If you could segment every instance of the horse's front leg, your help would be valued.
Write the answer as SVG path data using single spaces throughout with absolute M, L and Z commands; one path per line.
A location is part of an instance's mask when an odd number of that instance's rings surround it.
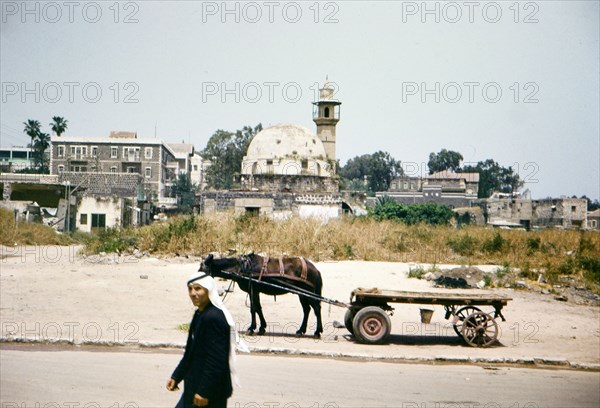
M 262 307 L 260 301 L 259 292 L 256 292 L 252 303 L 254 304 L 256 313 L 257 313 L 260 321 L 260 327 L 258 333 L 258 335 L 264 335 L 266 331 L 267 324 L 263 314 Z
M 251 297 L 250 302 L 251 323 L 246 332 L 247 335 L 253 335 L 256 328 L 256 315 L 253 297 Z

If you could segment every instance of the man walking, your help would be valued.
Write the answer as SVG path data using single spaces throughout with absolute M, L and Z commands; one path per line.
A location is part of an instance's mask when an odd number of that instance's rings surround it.
M 175 408 L 190 408 L 197 406 L 216 408 L 226 407 L 228 398 L 232 395 L 232 377 L 235 377 L 235 323 L 230 313 L 224 306 L 219 296 L 214 279 L 202 272 L 198 272 L 190 277 L 187 283 L 189 296 L 196 309 L 189 330 L 185 351 L 182 359 L 168 381 L 166 388 L 170 391 L 179 390 L 178 385 L 183 379 L 184 383 L 184 389 L 183 396 Z

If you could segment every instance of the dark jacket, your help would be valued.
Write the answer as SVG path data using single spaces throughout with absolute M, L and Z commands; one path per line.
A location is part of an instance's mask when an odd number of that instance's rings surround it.
M 196 311 L 191 322 L 184 355 L 171 377 L 178 382 L 184 379 L 184 386 L 183 399 L 186 405 L 192 405 L 194 394 L 198 394 L 210 401 L 224 400 L 232 395 L 232 387 L 229 363 L 230 339 L 230 328 L 222 311 L 209 303 L 202 312 Z

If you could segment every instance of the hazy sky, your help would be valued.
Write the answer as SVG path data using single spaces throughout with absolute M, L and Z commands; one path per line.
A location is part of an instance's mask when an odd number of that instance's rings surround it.
M 112 129 L 137 131 L 139 137 L 157 137 L 173 142 L 189 141 L 201 150 L 215 129 L 235 130 L 247 125 L 293 122 L 315 130 L 311 103 L 315 98 L 316 84 L 322 84 L 327 74 L 337 87 L 336 97 L 342 102 L 336 154 L 343 164 L 351 157 L 384 149 L 402 161 L 410 174 L 424 174 L 429 153 L 446 148 L 461 152 L 468 163 L 491 158 L 518 171 L 535 198 L 566 195 L 600 197 L 599 1 L 514 1 L 390 2 L 335 1 L 331 2 L 202 2 L 184 1 L 86 2 L 70 1 L 43 2 L 1 1 L 1 146 L 25 145 L 29 139 L 22 132 L 24 120 L 38 119 L 48 133 L 51 116 L 64 116 L 69 122 L 68 135 L 106 137 Z

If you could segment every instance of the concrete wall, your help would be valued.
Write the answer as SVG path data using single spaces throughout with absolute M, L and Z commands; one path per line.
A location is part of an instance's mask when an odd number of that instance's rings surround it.
M 326 221 L 333 218 L 337 218 L 340 216 L 341 208 L 335 205 L 315 205 L 299 204 L 298 207 L 298 215 L 302 218 L 317 218 Z

